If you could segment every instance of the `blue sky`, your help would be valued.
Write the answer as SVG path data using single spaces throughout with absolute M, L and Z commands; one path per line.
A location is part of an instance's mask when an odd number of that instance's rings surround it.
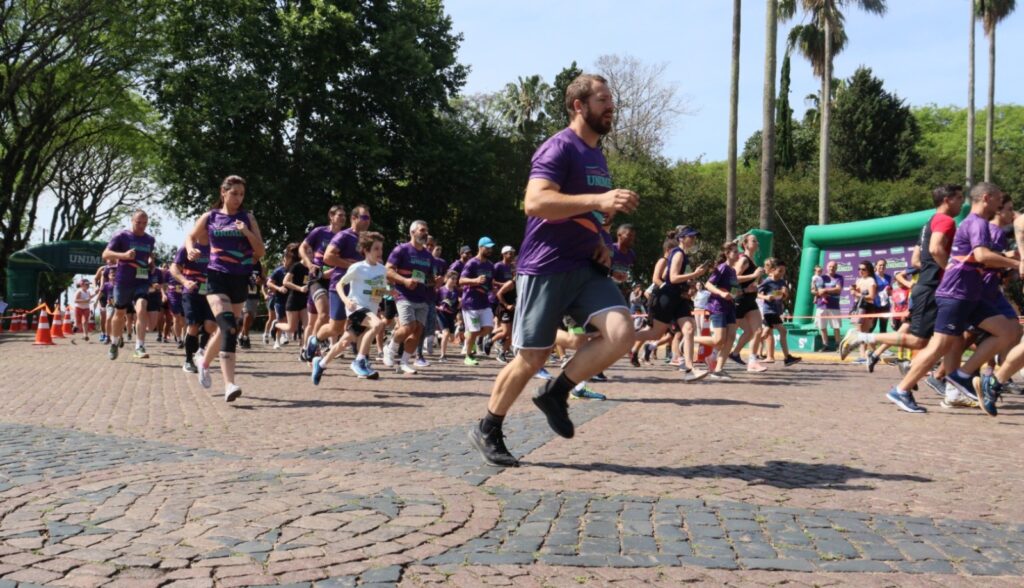
M 692 114 L 677 120 L 663 153 L 670 158 L 717 160 L 726 159 L 732 16 L 732 3 L 725 0 L 634 0 L 628 3 L 599 0 L 580 2 L 564 0 L 498 2 L 487 0 L 446 0 L 445 5 L 456 30 L 464 35 L 459 61 L 472 67 L 465 93 L 493 92 L 522 75 L 541 74 L 548 82 L 575 59 L 585 71 L 603 54 L 631 55 L 647 63 L 668 63 L 664 81 L 674 83 L 687 98 Z M 881 18 L 848 8 L 845 12 L 848 41 L 846 50 L 835 59 L 835 77 L 848 78 L 860 64 L 870 67 L 889 89 L 912 105 L 936 104 L 966 107 L 967 41 L 969 32 L 967 0 L 890 0 L 887 14 Z M 760 127 L 763 73 L 765 1 L 743 1 L 740 75 L 739 144 Z M 1006 19 L 997 33 L 996 102 L 1024 103 L 1024 79 L 1020 75 L 1020 59 L 1024 54 L 1024 6 Z M 804 97 L 820 87 L 805 59 L 793 56 L 790 101 L 799 117 L 805 108 Z M 976 32 L 976 107 L 984 108 L 988 80 L 987 41 L 979 23 Z M 788 30 L 804 18 L 800 12 L 795 19 L 779 25 L 779 64 Z

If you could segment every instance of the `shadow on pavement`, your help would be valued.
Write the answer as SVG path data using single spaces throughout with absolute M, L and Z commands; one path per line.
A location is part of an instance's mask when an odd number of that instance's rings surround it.
M 305 400 L 271 398 L 248 395 L 247 399 L 272 403 L 272 405 L 260 408 L 309 408 L 342 407 L 405 408 L 422 408 L 422 404 L 415 404 L 380 401 L 353 401 L 313 399 Z
M 742 464 L 704 465 L 681 467 L 645 467 L 595 462 L 581 463 L 534 462 L 528 465 L 558 469 L 569 469 L 655 477 L 675 477 L 688 479 L 703 478 L 730 478 L 744 481 L 751 485 L 764 485 L 787 489 L 803 488 L 845 490 L 874 490 L 875 486 L 847 484 L 850 480 L 862 479 L 892 481 L 906 481 L 928 483 L 933 479 L 912 475 L 875 473 L 858 468 L 835 464 L 817 464 L 787 461 L 770 461 L 762 465 Z
M 782 407 L 782 404 L 749 402 L 745 401 L 722 398 L 619 398 L 611 397 L 609 401 L 628 403 L 654 403 L 673 404 L 681 406 L 749 406 L 759 408 L 764 408 L 777 409 Z

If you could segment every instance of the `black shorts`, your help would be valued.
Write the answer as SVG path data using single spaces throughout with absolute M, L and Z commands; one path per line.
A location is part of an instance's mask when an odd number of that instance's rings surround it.
M 914 336 L 924 339 L 930 338 L 934 333 L 938 309 L 935 297 L 935 289 L 927 286 L 915 285 L 911 293 L 910 328 L 909 332 Z
M 694 305 L 693 300 L 689 298 L 682 298 L 677 305 L 676 310 L 676 320 L 693 317 Z
M 298 292 L 291 289 L 285 300 L 285 305 L 284 305 L 286 312 L 298 312 L 306 309 L 307 305 L 308 297 L 306 293 Z
M 438 321 L 442 331 L 447 331 L 454 334 L 455 330 L 456 317 L 455 313 L 451 313 L 442 311 L 437 312 Z
M 158 290 L 157 292 L 149 292 L 146 297 L 147 299 L 147 312 L 158 312 L 162 310 L 162 298 L 161 294 Z
M 749 313 L 753 311 L 759 311 L 757 304 L 757 293 L 743 293 L 738 299 L 736 305 L 736 315 L 737 319 L 742 319 Z
M 499 316 L 499 322 L 503 324 L 511 324 L 514 319 L 514 311 L 510 311 L 505 309 L 501 309 Z
M 367 331 L 367 327 L 362 324 L 366 318 L 369 311 L 365 308 L 361 308 L 348 315 L 347 331 L 348 330 L 358 337 Z
M 669 324 L 674 323 L 677 317 L 677 310 L 678 306 L 682 301 L 678 288 L 668 285 L 664 285 L 658 289 L 652 300 L 649 311 L 649 316 L 653 319 L 659 322 Z
M 396 302 L 392 299 L 385 299 L 382 303 L 384 307 L 384 318 L 389 321 L 394 319 L 398 315 L 398 311 Z
M 242 304 L 249 295 L 249 274 L 229 274 L 212 270 L 206 270 L 206 285 L 210 294 L 221 294 L 228 297 L 232 304 Z
M 108 296 L 106 293 L 102 293 L 98 298 L 100 308 L 103 309 L 108 305 Z
M 776 314 L 764 314 L 763 317 L 764 325 L 768 327 L 775 327 L 783 324 L 783 322 L 780 315 Z

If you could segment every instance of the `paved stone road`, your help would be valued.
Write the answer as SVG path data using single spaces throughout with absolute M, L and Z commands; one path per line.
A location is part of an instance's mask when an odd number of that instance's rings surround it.
M 774 370 L 762 376 L 739 375 L 735 384 L 683 385 L 664 367 L 639 371 L 622 364 L 610 371 L 614 381 L 597 386 L 614 400 L 572 404 L 579 435 L 572 441 L 555 438 L 528 401 L 518 403 L 507 423 L 508 445 L 524 458 L 524 467 L 506 470 L 483 465 L 464 439 L 467 428 L 478 417 L 497 366 L 435 365 L 413 378 L 388 374 L 376 383 L 352 379 L 339 361 L 317 389 L 291 353 L 256 349 L 242 357 L 243 399 L 229 406 L 181 372 L 173 346 L 152 346 L 152 360 L 107 362 L 101 346 L 79 343 L 38 350 L 23 336 L 0 335 L 0 392 L 6 404 L 0 424 L 0 585 L 123 586 L 376 585 L 675 585 L 686 583 L 770 585 L 785 583 L 873 585 L 1020 585 L 1024 574 L 1024 506 L 1020 452 L 1023 401 L 1010 397 L 995 420 L 974 411 L 941 411 L 936 398 L 920 395 L 933 414 L 917 417 L 897 412 L 880 396 L 895 374 L 867 375 L 849 366 L 814 364 Z

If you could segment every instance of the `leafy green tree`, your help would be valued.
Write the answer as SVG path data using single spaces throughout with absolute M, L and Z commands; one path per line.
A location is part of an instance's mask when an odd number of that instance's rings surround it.
M 910 108 L 896 95 L 885 90 L 881 79 L 874 77 L 869 68 L 859 67 L 835 98 L 833 129 L 834 161 L 838 168 L 861 180 L 890 180 L 905 177 L 922 162 L 915 148 L 921 134 Z
M 544 108 L 548 122 L 547 135 L 551 135 L 568 126 L 570 122 L 569 113 L 565 106 L 565 97 L 567 89 L 570 83 L 584 72 L 577 66 L 577 62 L 573 61 L 570 66 L 562 69 L 556 76 L 549 90 L 547 99 Z
M 549 97 L 551 89 L 541 76 L 536 74 L 525 78 L 519 77 L 517 81 L 508 83 L 500 96 L 500 107 L 503 115 L 516 131 L 518 136 L 529 143 L 536 143 L 538 139 L 543 133 L 547 125 L 546 101 Z

